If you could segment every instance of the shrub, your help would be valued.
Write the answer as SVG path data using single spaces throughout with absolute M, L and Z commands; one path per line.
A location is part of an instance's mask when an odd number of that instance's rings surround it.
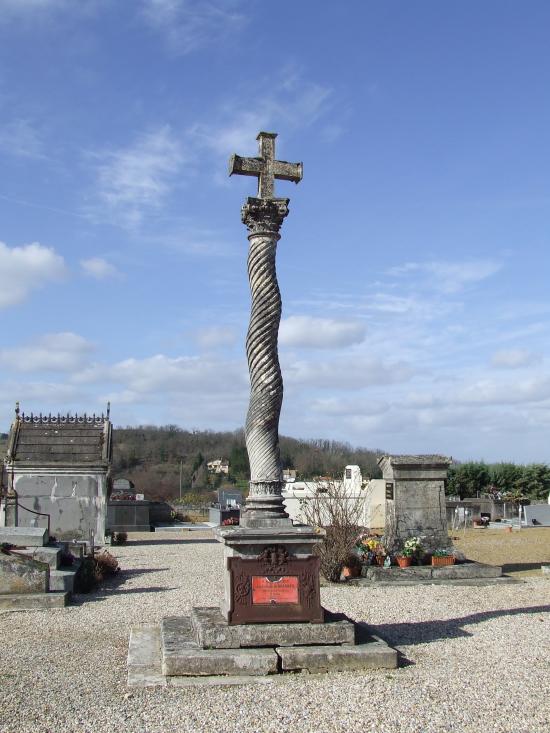
M 114 545 L 122 545 L 126 544 L 128 537 L 127 533 L 125 532 L 121 532 L 117 533 L 113 533 L 112 535 L 111 544 Z
M 105 550 L 96 556 L 88 555 L 83 558 L 81 565 L 75 577 L 75 591 L 78 593 L 87 593 L 91 591 L 107 577 L 112 576 L 119 572 L 120 568 L 117 559 Z

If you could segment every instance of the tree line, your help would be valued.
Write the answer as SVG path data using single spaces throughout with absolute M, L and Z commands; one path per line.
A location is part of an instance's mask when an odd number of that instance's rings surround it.
M 506 462 L 487 464 L 483 462 L 466 462 L 452 465 L 449 470 L 446 488 L 447 495 L 457 495 L 462 498 L 473 497 L 485 494 L 518 502 L 524 499 L 535 500 L 546 500 L 550 492 L 550 466 L 543 463 L 535 463 L 523 465 Z
M 174 425 L 161 426 L 116 427 L 113 432 L 113 478 L 124 477 L 133 481 L 138 489 L 152 498 L 174 498 L 179 496 L 180 484 L 183 494 L 210 496 L 220 486 L 237 486 L 244 490 L 249 479 L 249 466 L 243 430 L 220 432 L 210 431 L 186 430 Z M 282 467 L 296 470 L 298 479 L 309 480 L 318 476 L 341 477 L 345 465 L 359 465 L 364 477 L 376 478 L 381 475 L 377 462 L 383 451 L 363 448 L 355 448 L 347 443 L 323 439 L 303 440 L 281 436 L 280 441 Z M 210 460 L 229 459 L 229 475 L 208 473 L 207 465 Z

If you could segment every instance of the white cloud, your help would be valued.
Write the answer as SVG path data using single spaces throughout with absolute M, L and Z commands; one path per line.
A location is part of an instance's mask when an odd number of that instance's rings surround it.
M 116 276 L 118 273 L 117 269 L 111 264 L 104 259 L 99 257 L 96 257 L 84 260 L 80 260 L 80 264 L 85 274 L 92 277 L 100 280 Z
M 225 326 L 214 326 L 212 327 L 202 329 L 196 334 L 197 341 L 202 348 L 206 349 L 210 349 L 234 345 L 238 336 L 234 328 Z
M 141 0 L 141 16 L 150 28 L 162 34 L 166 39 L 171 50 L 176 53 L 187 54 L 203 46 L 218 44 L 229 39 L 233 42 L 236 34 L 246 25 L 246 16 L 230 8 L 232 3 L 227 0 L 223 2 L 212 0 Z
M 111 382 L 124 384 L 125 389 L 137 395 L 150 394 L 155 392 L 180 394 L 188 392 L 195 393 L 202 390 L 207 393 L 219 393 L 241 387 L 245 388 L 248 383 L 245 362 L 235 362 L 196 357 L 169 357 L 162 354 L 142 359 L 130 358 L 110 366 L 95 366 L 74 375 L 75 382 Z
M 143 135 L 132 146 L 99 154 L 102 161 L 97 169 L 99 198 L 110 208 L 114 215 L 124 225 L 134 227 L 140 224 L 146 211 L 159 209 L 171 191 L 173 179 L 180 169 L 184 157 L 180 142 L 174 137 L 168 125 Z
M 67 273 L 63 258 L 52 249 L 44 246 L 37 242 L 19 247 L 10 248 L 0 241 L 0 271 L 2 279 L 0 290 L 0 308 L 14 305 L 21 302 L 34 290 L 44 286 L 50 281 L 62 278 Z
M 456 293 L 462 290 L 468 285 L 482 281 L 495 274 L 502 268 L 502 264 L 494 260 L 485 259 L 460 262 L 443 262 L 439 261 L 423 262 L 410 262 L 403 265 L 391 268 L 388 272 L 389 275 L 400 276 L 416 272 L 430 276 L 430 286 L 435 290 L 448 294 Z
M 265 92 L 264 79 L 257 87 L 242 92 L 238 105 L 234 100 L 221 111 L 219 124 L 198 124 L 191 131 L 199 143 L 208 147 L 218 155 L 225 156 L 236 152 L 244 156 L 249 151 L 254 154 L 254 142 L 259 130 L 293 130 L 307 128 L 317 121 L 327 110 L 332 90 L 316 83 L 304 80 L 299 73 L 286 69 L 282 73 L 282 80 L 269 80 L 269 93 Z M 235 109 L 243 109 L 248 111 L 235 113 Z
M 22 119 L 17 119 L 0 126 L 0 150 L 5 153 L 17 156 L 29 158 L 43 158 L 43 145 L 38 133 L 28 120 Z
M 84 366 L 89 359 L 91 353 L 95 346 L 79 335 L 69 332 L 62 332 L 43 335 L 35 343 L 23 346 L 0 349 L 0 363 L 17 372 L 33 372 L 48 371 L 71 372 Z
M 365 326 L 362 322 L 340 320 L 307 316 L 291 316 L 282 320 L 280 325 L 279 338 L 281 345 L 307 348 L 317 348 L 326 349 L 343 347 L 362 342 L 365 338 L 366 330 Z
M 402 362 L 388 362 L 374 358 L 364 358 L 350 355 L 346 358 L 341 358 L 329 361 L 323 358 L 286 363 L 283 372 L 285 383 L 290 386 L 295 385 L 310 388 L 326 388 L 334 390 L 356 390 L 375 385 L 385 385 L 403 382 L 411 378 L 413 371 L 408 365 Z
M 513 369 L 531 365 L 538 364 L 541 360 L 541 356 L 526 350 L 520 349 L 510 349 L 506 350 L 501 350 L 494 353 L 491 359 L 491 366 L 502 369 Z

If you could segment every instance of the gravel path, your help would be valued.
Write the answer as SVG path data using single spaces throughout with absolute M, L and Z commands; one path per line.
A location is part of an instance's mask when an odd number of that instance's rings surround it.
M 114 583 L 95 594 L 77 597 L 77 603 L 65 609 L 39 612 L 1 612 L 2 636 L 0 679 L 0 732 L 5 733 L 109 733 L 234 732 L 324 732 L 429 733 L 448 730 L 469 733 L 537 733 L 550 731 L 550 580 L 542 575 L 519 584 L 483 587 L 430 586 L 370 589 L 335 585 L 321 589 L 324 606 L 367 621 L 403 654 L 403 666 L 393 671 L 320 675 L 289 675 L 269 685 L 236 687 L 127 689 L 126 684 L 126 657 L 130 626 L 154 623 L 164 616 L 187 613 L 192 605 L 217 605 L 222 594 L 221 571 L 221 546 L 207 533 L 192 532 L 180 539 L 172 533 L 140 534 L 126 546 L 113 549 L 125 571 Z

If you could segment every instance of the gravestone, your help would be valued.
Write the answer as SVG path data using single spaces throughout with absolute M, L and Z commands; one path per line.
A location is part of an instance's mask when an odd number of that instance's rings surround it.
M 419 536 L 427 552 L 450 545 L 447 528 L 445 484 L 451 459 L 440 455 L 394 455 L 382 457 L 378 462 L 383 474 L 383 478 L 386 483 L 386 503 L 385 534 L 399 547 L 408 537 Z

